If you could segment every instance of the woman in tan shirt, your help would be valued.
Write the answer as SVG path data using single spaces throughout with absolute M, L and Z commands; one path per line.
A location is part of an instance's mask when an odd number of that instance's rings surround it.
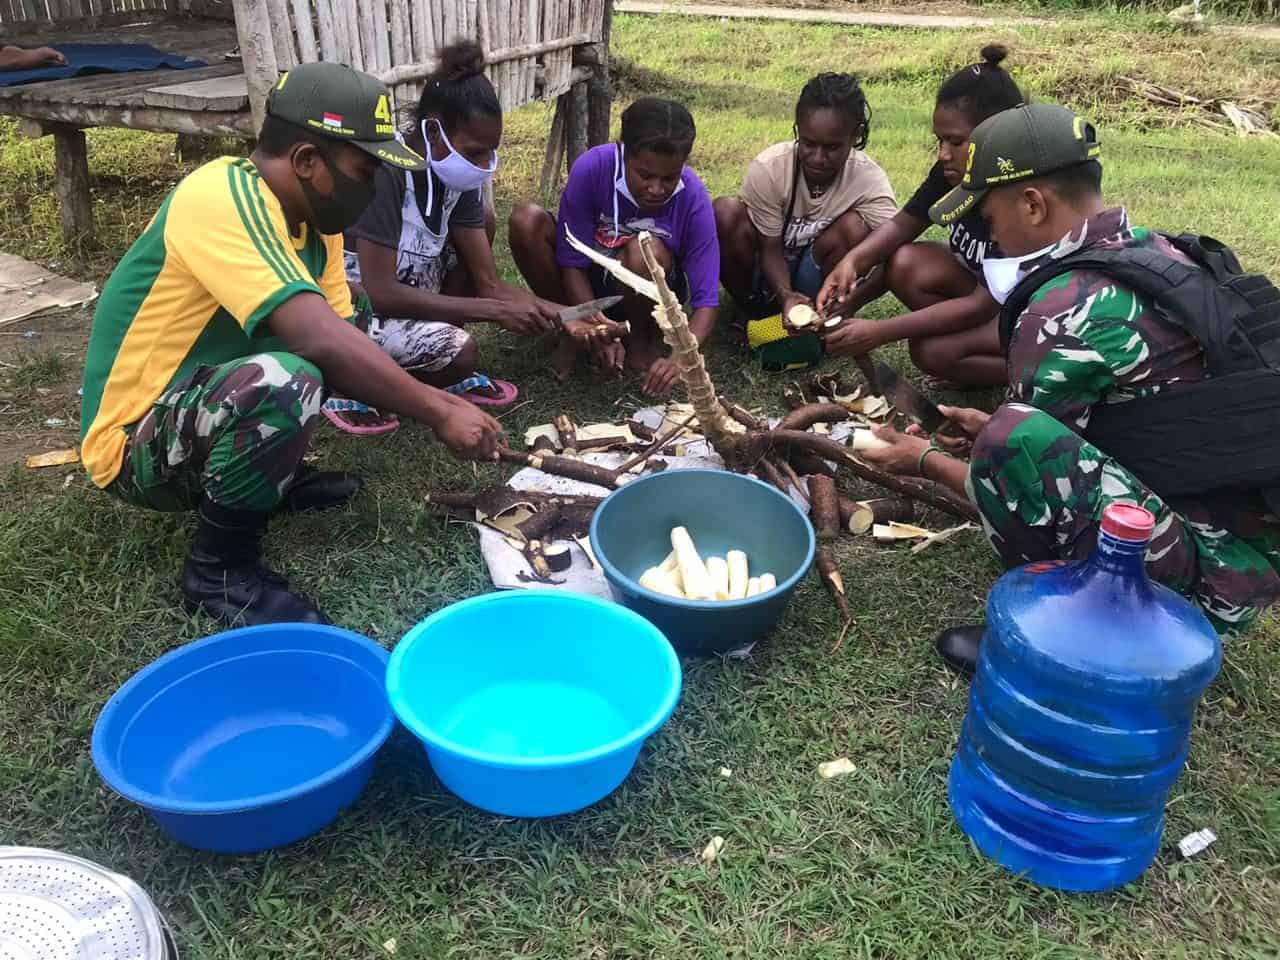
M 749 167 L 739 197 L 719 197 L 714 203 L 721 254 L 721 281 L 748 319 L 764 318 L 802 303 L 812 304 L 827 274 L 845 255 L 898 210 L 887 174 L 861 150 L 866 146 L 871 112 L 856 76 L 826 72 L 805 84 L 795 109 L 794 139 L 773 145 L 758 155 Z

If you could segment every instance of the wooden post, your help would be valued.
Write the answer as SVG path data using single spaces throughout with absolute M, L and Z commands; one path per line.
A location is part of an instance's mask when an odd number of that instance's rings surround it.
M 312 23 L 311 0 L 292 0 L 294 16 L 293 20 L 299 55 L 299 62 L 313 62 L 319 59 L 319 49 L 317 45 L 316 34 Z
M 567 161 L 570 168 L 588 147 L 588 83 L 584 80 L 574 83 L 566 97 L 568 98 L 567 109 L 567 146 L 568 156 Z
M 233 0 L 237 33 L 248 90 L 254 130 L 260 130 L 264 119 L 266 100 L 279 75 L 274 43 L 266 4 L 247 0 Z
M 92 208 L 90 195 L 86 137 L 83 130 L 72 127 L 59 125 L 51 129 L 55 143 L 55 195 L 60 203 L 63 238 L 69 243 L 90 238 L 93 232 Z
M 567 94 L 557 98 L 552 125 L 549 134 L 544 162 L 539 181 L 540 195 L 543 202 L 555 203 L 558 191 L 560 171 L 563 165 L 565 150 L 565 120 L 567 112 Z
M 287 0 L 267 0 L 266 5 L 268 23 L 278 68 L 283 72 L 292 68 L 298 61 L 294 44 L 294 33 L 290 20 Z
M 206 142 L 205 138 L 185 133 L 178 133 L 175 140 L 175 155 L 181 161 L 189 160 L 200 156 Z
M 610 72 L 610 46 L 613 0 L 605 0 L 601 41 L 594 46 L 596 53 L 592 78 L 588 81 L 589 99 L 588 137 L 589 145 L 594 146 L 607 142 L 610 135 L 612 96 Z

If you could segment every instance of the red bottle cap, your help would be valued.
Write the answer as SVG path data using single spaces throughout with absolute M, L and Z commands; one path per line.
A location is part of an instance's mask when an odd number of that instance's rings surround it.
M 1150 539 L 1155 525 L 1155 517 L 1150 511 L 1137 505 L 1124 503 L 1114 503 L 1107 506 L 1104 510 L 1101 527 L 1102 532 L 1119 539 L 1131 541 L 1146 541 Z

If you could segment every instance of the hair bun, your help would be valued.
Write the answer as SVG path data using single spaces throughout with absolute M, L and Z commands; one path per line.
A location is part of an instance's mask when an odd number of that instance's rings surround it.
M 440 66 L 436 75 L 441 81 L 456 83 L 482 73 L 485 65 L 484 51 L 476 42 L 467 40 L 453 43 L 439 51 Z
M 985 46 L 981 49 L 980 54 L 984 63 L 988 66 L 994 69 L 999 69 L 1001 63 L 1009 56 L 1009 50 L 1004 44 L 993 43 Z

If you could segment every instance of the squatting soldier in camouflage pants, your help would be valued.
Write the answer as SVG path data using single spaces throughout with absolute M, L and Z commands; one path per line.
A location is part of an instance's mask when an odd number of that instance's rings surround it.
M 244 511 L 270 511 L 283 501 L 295 503 L 307 485 L 296 482 L 298 469 L 318 422 L 324 382 L 317 367 L 290 353 L 259 353 L 216 366 L 204 367 L 162 396 L 133 428 L 119 475 L 107 489 L 110 493 L 137 506 L 166 511 L 197 509 L 205 495 L 218 504 Z
M 343 230 L 357 219 L 371 198 L 379 162 L 418 171 L 427 163 L 395 139 L 388 90 L 375 79 L 338 64 L 302 64 L 281 78 L 271 93 L 257 147 L 249 160 L 220 157 L 179 182 L 105 284 L 95 315 L 85 366 L 81 457 L 95 485 L 131 504 L 158 510 L 196 510 L 200 521 L 180 580 L 184 605 L 228 622 L 324 621 L 319 611 L 261 563 L 262 542 L 272 510 L 319 508 L 344 503 L 362 483 L 349 474 L 312 471 L 302 465 L 327 385 L 370 405 L 424 422 L 455 454 L 480 458 L 495 457 L 501 425 L 468 402 L 415 380 L 349 322 L 353 311 L 343 267 Z
M 1149 575 L 1197 603 L 1220 634 L 1242 631 L 1280 595 L 1280 524 L 1257 490 L 1168 499 L 1157 495 L 1125 466 L 1123 443 L 1106 454 L 1083 437 L 1101 405 L 1125 403 L 1205 379 L 1205 356 L 1198 340 L 1166 318 L 1151 301 L 1098 270 L 1073 268 L 1038 286 L 1013 325 L 1007 355 L 1011 400 L 989 416 L 977 410 L 941 408 L 973 438 L 970 463 L 949 456 L 970 444 L 940 441 L 944 450 L 919 436 L 880 431 L 891 447 L 862 455 L 897 473 L 916 473 L 966 493 L 978 508 L 989 539 L 1007 567 L 1046 559 L 1082 559 L 1093 550 L 1103 509 L 1112 502 L 1138 503 L 1154 513 L 1157 527 L 1145 561 Z M 1130 225 L 1123 209 L 1103 206 L 1098 148 L 1092 127 L 1062 107 L 1035 104 L 1000 113 L 974 130 L 965 181 L 930 211 L 939 223 L 978 207 L 1008 260 L 984 264 L 991 293 L 1003 303 L 1017 282 L 1067 254 L 1090 249 L 1151 248 L 1182 263 L 1191 262 L 1162 236 Z M 973 673 L 982 626 L 945 630 L 937 642 L 944 659 L 959 671 Z

